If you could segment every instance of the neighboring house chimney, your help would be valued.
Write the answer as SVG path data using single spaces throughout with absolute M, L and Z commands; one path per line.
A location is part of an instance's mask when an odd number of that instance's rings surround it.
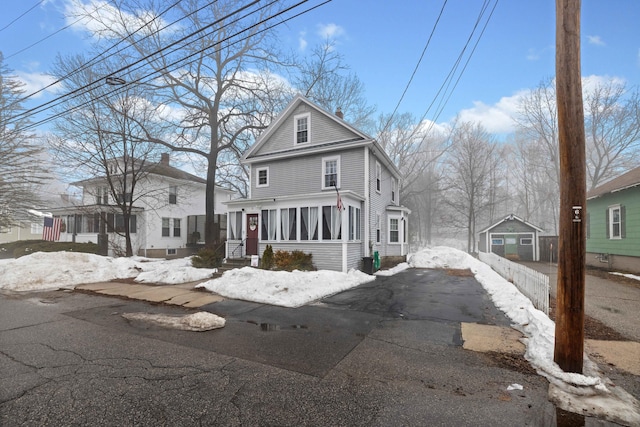
M 160 163 L 167 166 L 170 164 L 170 160 L 169 153 L 161 153 L 161 159 Z
M 341 107 L 338 107 L 335 113 L 335 115 L 341 119 L 345 118 L 344 117 L 344 115 L 341 109 Z

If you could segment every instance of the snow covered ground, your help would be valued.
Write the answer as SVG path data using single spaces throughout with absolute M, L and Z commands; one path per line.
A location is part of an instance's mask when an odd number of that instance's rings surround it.
M 376 279 L 359 271 L 344 273 L 329 271 L 305 272 L 282 272 L 266 271 L 248 267 L 227 272 L 220 278 L 207 281 L 215 270 L 192 268 L 189 259 L 165 260 L 139 258 L 111 258 L 88 254 L 60 252 L 56 253 L 36 253 L 13 260 L 0 260 L 0 290 L 25 291 L 71 288 L 79 284 L 130 278 L 142 283 L 170 284 L 203 281 L 199 286 L 227 297 L 290 307 L 295 307 Z M 448 247 L 434 247 L 422 250 L 409 256 L 407 261 L 390 270 L 380 271 L 376 275 L 393 275 L 407 268 L 441 268 L 470 269 L 491 297 L 495 305 L 511 319 L 514 327 L 525 335 L 526 357 L 535 368 L 550 381 L 550 395 L 554 403 L 566 410 L 600 417 L 630 425 L 640 425 L 640 405 L 633 397 L 611 383 L 585 355 L 584 375 L 564 372 L 553 361 L 555 324 L 542 312 L 534 308 L 531 302 L 512 285 L 485 264 L 462 251 Z

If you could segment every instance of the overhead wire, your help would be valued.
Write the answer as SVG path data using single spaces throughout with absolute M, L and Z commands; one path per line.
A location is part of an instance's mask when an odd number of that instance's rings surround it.
M 136 30 L 114 44 L 104 51 L 95 56 L 90 60 L 81 66 L 54 81 L 42 88 L 24 97 L 19 101 L 22 102 L 34 96 L 84 70 L 94 64 L 98 59 L 118 45 L 124 42 L 128 38 L 141 31 L 157 19 L 162 16 L 175 6 L 181 2 L 178 0 L 172 4 L 162 12 L 159 14 L 154 16 L 153 19 L 147 22 Z M 107 59 L 115 54 L 119 53 L 128 48 L 128 46 L 110 55 L 103 59 Z M 70 26 L 84 19 L 84 16 L 73 22 Z M 95 9 L 94 12 L 96 12 L 106 5 L 104 2 L 101 7 Z M 163 29 L 178 22 L 183 18 L 178 20 L 163 28 Z M 145 36 L 142 40 L 150 36 L 156 33 L 152 33 L 149 35 Z M 209 5 L 217 1 L 218 0 L 213 0 Z M 68 28 L 68 26 L 62 29 Z
M 39 113 L 49 108 L 57 106 L 66 101 L 67 98 L 71 97 L 71 99 L 75 98 L 77 94 L 81 94 L 84 91 L 97 84 L 102 83 L 102 79 L 98 80 L 95 80 L 51 100 L 30 109 L 13 117 L 12 119 L 17 119 Z M 147 55 L 131 64 L 127 64 L 119 69 L 112 71 L 109 75 L 115 75 L 127 69 L 132 66 L 142 62 L 145 60 L 166 50 L 187 39 L 191 36 L 204 30 L 201 29 L 190 34 L 175 42 Z M 254 0 L 253 2 L 231 13 L 223 18 L 225 19 L 259 1 L 260 0 Z M 220 22 L 220 20 L 218 20 L 206 26 L 206 28 L 210 28 Z M 79 67 L 76 71 L 81 70 L 86 68 Z M 95 59 L 101 55 L 99 55 L 93 58 Z M 25 100 L 28 96 L 20 100 Z M 218 0 L 214 0 L 211 4 Z M 73 72 L 67 75 L 70 76 Z
M 39 0 L 38 2 L 7 24 L 4 27 L 0 28 L 0 32 L 4 31 L 6 29 L 12 25 L 24 16 L 30 12 L 45 1 L 46 0 Z
M 405 87 L 393 111 L 389 117 L 381 133 L 384 133 L 387 129 L 396 113 L 404 98 L 420 66 L 422 61 L 434 35 L 439 22 L 442 16 L 448 0 L 444 0 L 443 4 L 441 8 L 438 16 L 433 26 L 430 34 L 426 42 L 421 54 Z
M 489 16 L 486 20 L 482 31 L 477 39 L 473 49 L 468 57 L 462 70 L 458 76 L 452 89 L 449 91 L 451 83 L 470 44 L 477 29 L 492 0 L 485 0 L 472 29 L 461 51 L 438 90 L 425 111 L 409 136 L 409 139 L 413 138 L 421 127 L 421 124 L 425 119 L 438 99 L 441 99 L 437 106 L 438 111 L 423 134 L 423 136 L 419 144 L 422 144 L 433 128 L 436 122 L 453 93 L 463 74 L 494 12 L 499 0 L 496 0 Z M 447 99 L 443 102 L 444 97 L 440 97 L 444 90 Z
M 28 125 L 29 128 L 38 126 L 58 118 L 89 104 L 100 98 L 116 94 L 124 89 L 117 87 L 110 91 L 95 98 L 89 100 L 69 110 L 64 111 L 34 123 Z M 236 36 L 245 32 L 254 27 L 259 26 L 307 2 L 309 0 L 303 0 L 296 4 L 285 9 L 233 34 L 215 44 L 221 49 L 220 44 L 227 41 Z M 303 11 L 274 24 L 266 27 L 257 32 L 256 34 L 269 30 L 285 23 L 290 20 L 309 12 L 332 1 L 333 0 L 326 0 L 323 2 L 313 6 Z M 139 78 L 132 82 L 127 82 L 124 87 L 134 84 L 144 83 L 144 79 L 154 78 L 163 73 L 170 72 L 174 70 L 164 71 L 154 70 L 148 74 Z M 212 46 L 201 49 L 190 55 L 179 59 L 168 65 L 168 67 L 179 66 L 185 66 L 185 59 L 199 54 L 213 47 Z M 227 47 L 248 39 L 246 37 L 224 46 Z M 131 64 L 122 68 L 119 72 L 128 68 Z M 197 59 L 187 63 L 188 64 L 196 61 Z M 141 62 L 140 60 L 135 62 Z

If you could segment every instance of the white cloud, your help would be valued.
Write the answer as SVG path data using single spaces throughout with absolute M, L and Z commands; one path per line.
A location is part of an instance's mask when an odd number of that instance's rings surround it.
M 306 48 L 308 44 L 307 40 L 306 39 L 306 31 L 301 31 L 299 34 L 299 39 L 298 37 L 299 45 L 299 49 L 300 51 L 304 51 Z
M 533 49 L 529 49 L 526 56 L 526 59 L 530 61 L 535 61 L 539 59 L 540 59 L 540 53 Z
M 343 28 L 336 24 L 332 23 L 328 24 L 318 24 L 318 33 L 322 38 L 327 39 L 335 39 L 346 34 L 346 32 Z
M 57 93 L 60 89 L 59 83 L 50 87 L 46 87 L 56 81 L 56 79 L 50 75 L 39 72 L 16 72 L 16 77 L 26 85 L 22 89 L 24 90 L 26 95 L 34 93 L 44 88 L 47 88 L 45 90 L 33 96 L 32 98 L 38 98 L 47 93 Z
M 530 92 L 527 90 L 522 90 L 510 96 L 501 98 L 496 104 L 490 105 L 484 103 L 480 101 L 474 101 L 474 107 L 462 110 L 459 114 L 461 120 L 477 122 L 482 124 L 488 132 L 498 134 L 508 133 L 514 131 L 514 117 L 516 116 L 521 99 Z
M 150 11 L 140 10 L 134 15 L 113 6 L 110 2 L 103 0 L 70 0 L 65 7 L 66 23 L 70 25 L 74 29 L 78 31 L 87 31 L 94 35 L 98 35 L 102 34 L 111 37 L 118 37 L 118 35 L 133 29 L 144 28 L 144 32 L 150 32 L 166 26 L 167 22 L 156 16 Z M 145 26 L 145 25 L 153 21 L 152 25 Z M 78 20 L 79 16 L 83 18 Z
M 589 44 L 600 46 L 604 46 L 606 45 L 600 36 L 592 36 L 588 35 L 587 38 Z

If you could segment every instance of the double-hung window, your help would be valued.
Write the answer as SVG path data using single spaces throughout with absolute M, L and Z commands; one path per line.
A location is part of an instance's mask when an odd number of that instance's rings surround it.
M 171 233 L 173 230 L 173 237 L 181 237 L 181 220 L 178 218 L 162 218 L 162 237 L 171 237 Z
M 242 240 L 242 212 L 238 211 L 239 212 L 229 212 L 229 224 L 230 228 L 229 233 L 229 240 Z
M 376 161 L 375 168 L 376 166 L 376 173 L 375 171 L 376 181 L 376 190 L 379 194 L 381 192 L 382 172 L 382 168 L 380 163 Z
M 294 121 L 295 133 L 294 138 L 295 144 L 301 144 L 306 143 L 310 141 L 309 135 L 310 123 L 310 113 L 307 113 L 294 116 Z
M 393 203 L 397 203 L 397 180 L 394 178 L 392 178 L 391 181 L 391 200 Z
M 389 243 L 400 243 L 399 222 L 400 224 L 399 218 L 395 217 L 391 217 L 393 218 L 389 218 Z
M 177 204 L 177 186 L 170 186 L 169 189 L 169 204 Z
M 349 241 L 356 241 L 361 240 L 361 209 L 353 206 L 349 206 L 348 210 L 349 216 Z
M 269 185 L 269 168 L 267 167 L 256 168 L 256 187 L 268 187 Z
M 375 222 L 376 228 L 376 243 L 379 244 L 381 243 L 381 215 L 378 213 L 376 213 L 376 224 Z
M 335 156 L 333 157 L 327 157 L 322 159 L 322 189 L 340 188 L 340 156 Z
M 622 239 L 624 236 L 624 207 L 619 205 L 614 206 L 610 206 L 607 211 L 607 238 L 612 239 Z

